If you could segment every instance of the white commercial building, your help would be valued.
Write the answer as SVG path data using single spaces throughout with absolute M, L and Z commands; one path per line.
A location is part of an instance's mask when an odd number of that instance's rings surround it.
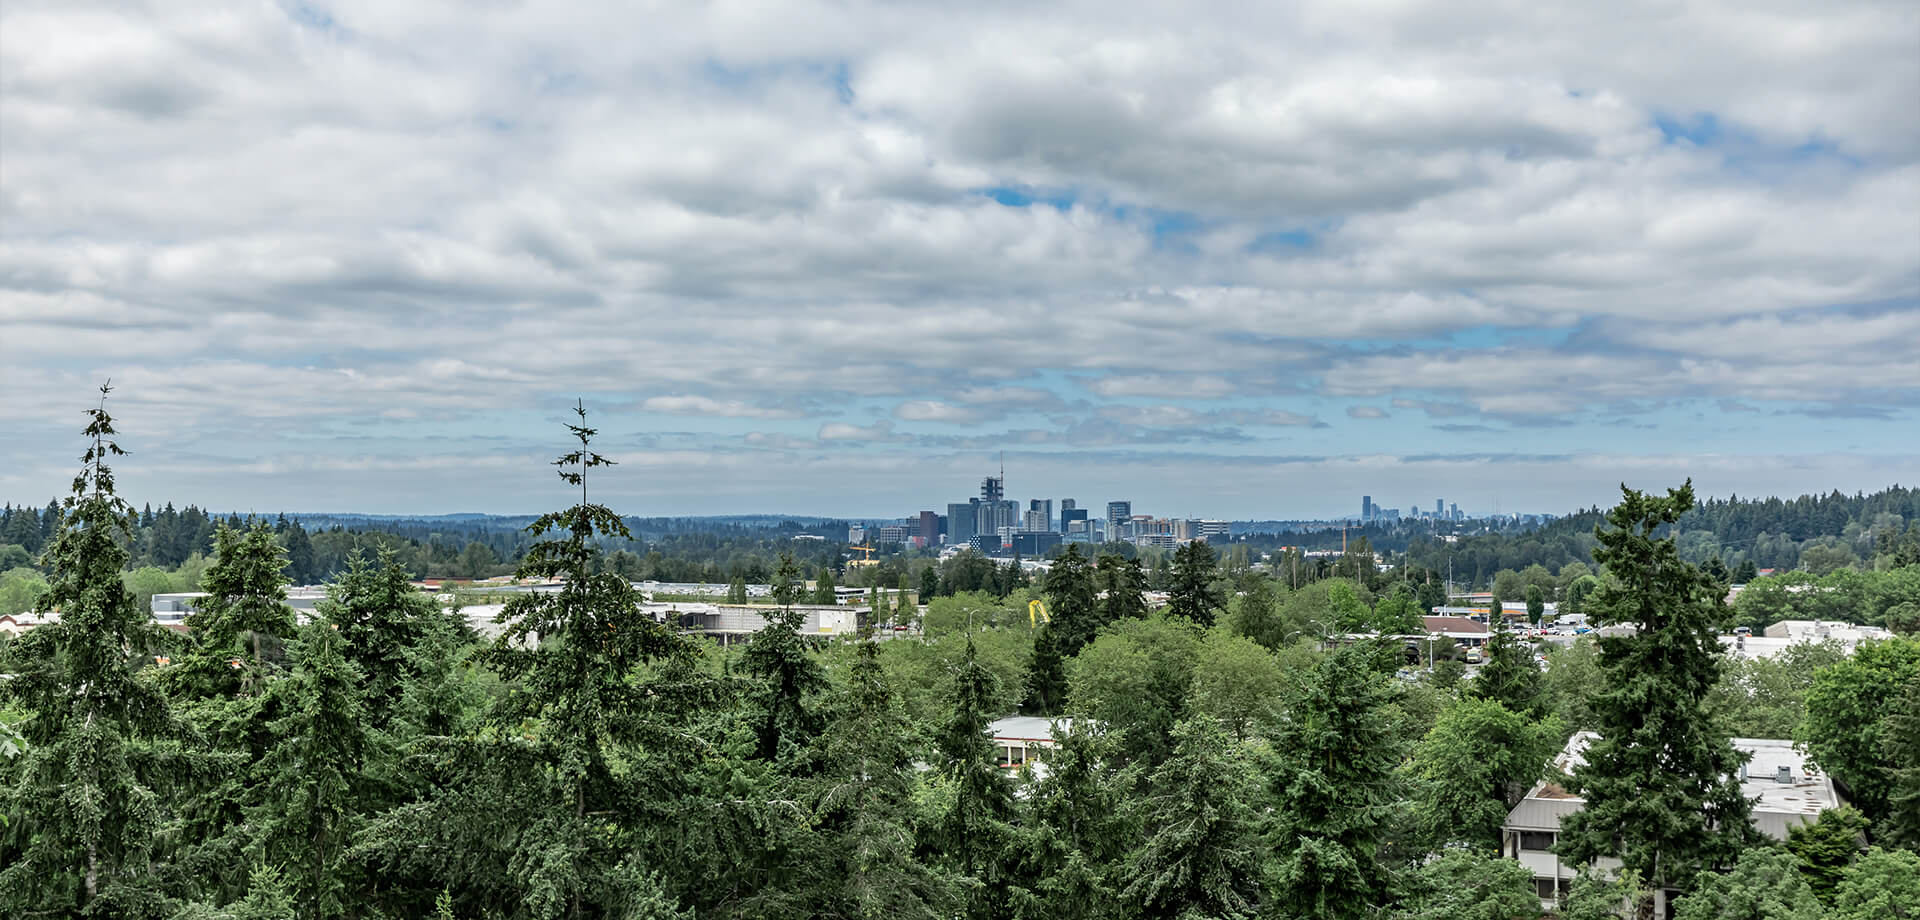
M 1554 850 L 1563 818 L 1584 808 L 1584 800 L 1558 783 L 1558 777 L 1585 763 L 1584 755 L 1589 744 L 1600 736 L 1592 732 L 1576 733 L 1553 762 L 1549 778 L 1538 783 L 1510 813 L 1502 829 L 1503 855 L 1518 861 L 1533 873 L 1537 893 L 1548 908 L 1566 893 L 1580 866 L 1565 864 Z M 1773 839 L 1784 840 L 1790 827 L 1815 821 L 1822 811 L 1845 804 L 1828 776 L 1810 768 L 1805 757 L 1789 740 L 1732 738 L 1734 749 L 1751 756 L 1740 777 L 1743 795 L 1754 802 L 1750 819 L 1757 829 Z M 1609 870 L 1619 867 L 1617 860 L 1601 859 L 1600 867 Z M 1664 905 L 1656 904 L 1655 916 L 1664 916 Z

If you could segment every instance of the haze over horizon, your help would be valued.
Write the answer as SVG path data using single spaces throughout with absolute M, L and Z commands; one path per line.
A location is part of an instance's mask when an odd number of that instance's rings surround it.
M 1384 506 L 1561 513 L 1692 479 L 1703 497 L 1876 491 L 1920 471 L 1920 6 L 1882 3 L 1650 3 L 1567 9 L 1488 3 L 1092 5 L 751 4 L 165 3 L 16 2 L 0 11 L 0 499 L 40 504 L 66 490 L 98 383 L 112 377 L 125 498 L 223 509 L 535 513 L 570 500 L 548 463 L 566 448 L 567 408 L 583 397 L 615 467 L 595 474 L 595 498 L 630 516 L 802 512 L 878 519 L 964 501 L 1006 453 L 1009 498 L 1130 499 L 1138 513 L 1236 519 L 1352 516 L 1363 493 Z

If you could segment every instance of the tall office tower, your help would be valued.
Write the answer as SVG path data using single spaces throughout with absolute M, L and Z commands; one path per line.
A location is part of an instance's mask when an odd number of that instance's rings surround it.
M 924 546 L 937 546 L 939 542 L 940 530 L 940 516 L 935 511 L 921 511 L 918 515 L 918 534 L 921 538 Z
M 1021 528 L 1022 532 L 1038 532 L 1048 530 L 1048 518 L 1044 513 L 1038 510 L 1030 510 L 1025 513 Z
M 1000 501 L 1004 494 L 1004 474 L 1000 476 L 991 476 L 983 478 L 981 486 L 981 493 L 980 497 L 982 502 L 991 503 Z
M 1370 495 L 1363 495 L 1361 522 L 1364 524 L 1372 520 L 1374 513 L 1374 509 Z
M 1435 502 L 1435 509 L 1434 514 L 1436 519 L 1441 518 L 1445 516 L 1444 510 L 1443 499 L 1439 499 L 1437 498 Z
M 1036 512 L 1041 515 L 1040 520 L 1041 526 L 1037 528 L 1029 526 L 1027 530 L 1035 530 L 1048 531 L 1052 530 L 1053 514 L 1052 516 L 1053 503 L 1052 499 L 1030 499 L 1028 512 L 1030 518 Z
M 1449 516 L 1452 521 L 1458 522 L 1464 520 L 1457 503 L 1450 503 L 1449 508 Z
M 1064 498 L 1060 500 L 1060 508 L 1063 513 L 1067 511 L 1078 509 L 1077 503 L 1075 499 L 1069 498 Z
M 1132 514 L 1130 501 L 1109 501 L 1107 505 L 1106 519 L 1108 524 L 1107 531 L 1108 539 L 1118 539 L 1125 524 L 1131 520 Z
M 979 532 L 977 528 L 977 509 L 981 503 L 977 499 L 964 503 L 948 503 L 948 544 L 961 545 L 968 543 Z

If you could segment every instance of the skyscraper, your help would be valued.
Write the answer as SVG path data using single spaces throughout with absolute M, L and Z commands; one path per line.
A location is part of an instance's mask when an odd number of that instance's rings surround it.
M 1370 495 L 1363 495 L 1361 521 L 1363 524 L 1371 521 L 1374 514 L 1374 507 Z
M 1107 505 L 1106 519 L 1108 524 L 1107 531 L 1108 539 L 1118 539 L 1124 527 L 1131 519 L 1132 514 L 1130 501 L 1109 501 Z
M 947 509 L 948 543 L 952 545 L 967 544 L 977 533 L 977 508 L 981 505 L 976 499 L 963 503 L 949 503 Z
M 1435 505 L 1435 510 L 1434 514 L 1436 519 L 1445 517 L 1443 499 L 1436 498 Z

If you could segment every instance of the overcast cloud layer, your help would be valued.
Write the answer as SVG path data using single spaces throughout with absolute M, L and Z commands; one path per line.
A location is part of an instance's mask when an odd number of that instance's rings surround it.
M 602 496 L 627 513 L 801 512 L 896 516 L 966 498 L 1004 449 L 1012 495 L 1135 500 L 1138 512 L 1238 517 L 1355 513 L 1363 491 L 1383 505 L 1557 511 L 1608 499 L 1617 482 L 1664 488 L 1691 474 L 1708 494 L 1871 489 L 1914 478 L 1920 467 L 1920 9 L 1910 2 L 1429 3 L 1135 4 L 253 2 L 7 2 L 0 25 L 0 498 L 42 503 L 69 479 L 91 387 L 114 378 L 130 498 L 256 510 L 532 511 L 566 500 L 544 461 L 563 449 L 562 408 L 584 396 L 614 457 Z

